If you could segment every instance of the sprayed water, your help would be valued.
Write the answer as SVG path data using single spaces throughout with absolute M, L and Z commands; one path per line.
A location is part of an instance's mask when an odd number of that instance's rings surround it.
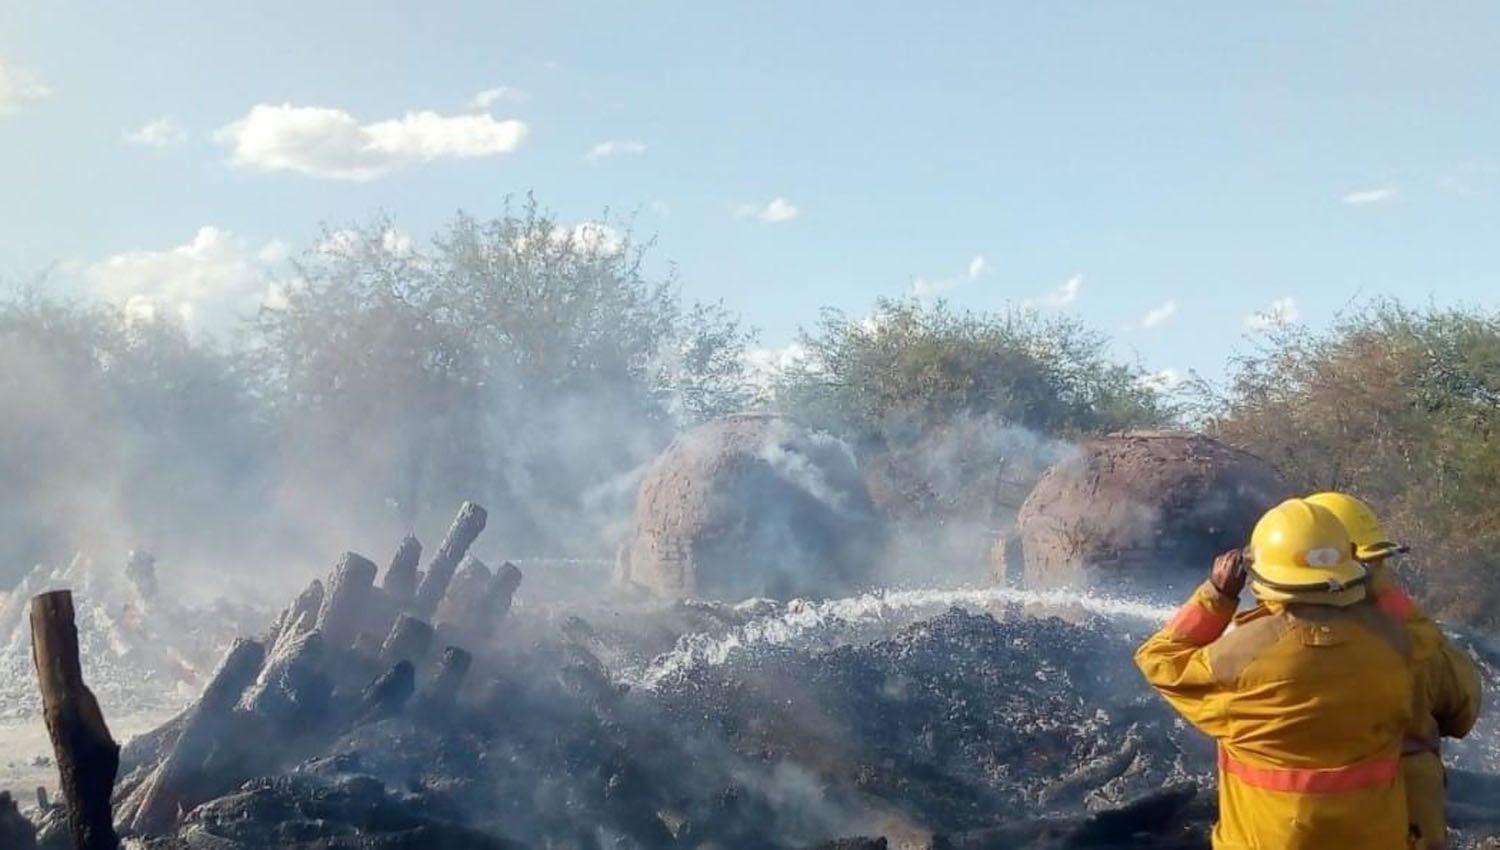
M 743 604 L 755 613 L 750 620 L 724 634 L 702 633 L 682 635 L 674 649 L 655 658 L 644 669 L 621 671 L 621 678 L 631 685 L 653 689 L 670 676 L 699 667 L 721 665 L 737 655 L 773 648 L 817 649 L 858 642 L 949 608 L 982 609 L 1012 605 L 1061 611 L 1079 610 L 1113 619 L 1132 619 L 1155 625 L 1168 619 L 1175 609 L 1136 599 L 1105 596 L 1073 590 L 1029 590 L 995 587 L 964 589 L 879 590 L 847 598 L 814 601 L 794 600 L 783 605 L 762 599 Z

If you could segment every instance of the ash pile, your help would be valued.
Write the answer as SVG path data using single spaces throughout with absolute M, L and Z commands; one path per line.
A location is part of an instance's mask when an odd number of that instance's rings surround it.
M 188 703 L 202 687 L 220 655 L 236 635 L 253 629 L 263 615 L 252 607 L 221 600 L 202 606 L 187 605 L 160 587 L 153 555 L 135 550 L 118 566 L 101 563 L 80 552 L 66 565 L 56 568 L 40 565 L 27 574 L 10 594 L 0 599 L 0 721 L 39 717 L 42 711 L 32 663 L 27 613 L 30 597 L 55 589 L 72 589 L 80 600 L 77 623 L 86 676 L 105 709 L 113 714 L 153 714 L 164 716 Z

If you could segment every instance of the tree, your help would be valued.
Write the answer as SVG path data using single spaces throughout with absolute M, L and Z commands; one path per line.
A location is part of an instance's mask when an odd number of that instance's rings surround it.
M 807 421 L 856 441 L 906 440 L 959 417 L 991 418 L 1048 435 L 1100 432 L 1165 422 L 1172 414 L 1155 392 L 1142 384 L 1140 372 L 1107 360 L 1104 339 L 1069 320 L 1016 309 L 988 315 L 954 311 L 941 302 L 930 304 L 912 300 L 880 300 L 870 318 L 856 320 L 836 311 L 826 311 L 816 329 L 800 335 L 807 357 L 778 380 L 777 395 L 783 407 Z
M 516 545 L 553 550 L 569 546 L 597 552 L 601 524 L 613 520 L 625 491 L 619 480 L 654 455 L 679 426 L 743 406 L 749 397 L 742 356 L 752 335 L 718 305 L 683 305 L 673 276 L 652 280 L 645 271 L 646 245 L 635 244 L 629 231 L 598 222 L 564 228 L 529 199 L 519 208 L 487 222 L 460 214 L 427 247 L 417 248 L 384 218 L 359 229 L 329 233 L 299 264 L 298 279 L 286 289 L 284 303 L 263 311 L 257 323 L 257 361 L 265 397 L 277 413 L 289 450 L 312 483 L 341 492 L 343 500 L 385 503 L 409 527 L 428 514 L 442 515 L 460 498 L 483 498 Z
M 1135 370 L 1108 360 L 1104 338 L 1069 320 L 1018 309 L 994 313 L 957 312 L 942 303 L 880 300 L 870 318 L 854 319 L 836 311 L 826 311 L 817 327 L 800 335 L 805 356 L 775 380 L 775 398 L 781 409 L 809 424 L 841 436 L 857 447 L 876 503 L 902 527 L 895 541 L 914 550 L 913 562 L 930 565 L 935 556 L 972 569 L 982 569 L 999 532 L 1008 527 L 1035 481 L 1066 449 L 1065 442 L 1082 435 L 1165 423 L 1173 413 Z
M 1385 301 L 1368 304 L 1341 318 L 1327 333 L 1289 326 L 1270 335 L 1255 352 L 1234 361 L 1228 386 L 1221 391 L 1200 382 L 1197 393 L 1205 428 L 1274 462 L 1304 490 L 1336 489 L 1350 491 L 1373 503 L 1392 533 L 1412 543 L 1430 599 L 1454 615 L 1494 622 L 1492 580 L 1477 578 L 1500 566 L 1495 547 L 1500 546 L 1500 315 L 1464 310 L 1416 310 Z

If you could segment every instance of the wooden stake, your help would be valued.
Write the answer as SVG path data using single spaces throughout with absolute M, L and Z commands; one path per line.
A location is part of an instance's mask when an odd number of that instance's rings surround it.
M 33 657 L 44 707 L 44 717 L 53 745 L 75 850 L 117 850 L 120 844 L 112 823 L 111 796 L 119 763 L 119 747 L 112 738 L 94 695 L 83 682 L 71 591 L 63 590 L 41 594 L 32 599 L 30 616 Z

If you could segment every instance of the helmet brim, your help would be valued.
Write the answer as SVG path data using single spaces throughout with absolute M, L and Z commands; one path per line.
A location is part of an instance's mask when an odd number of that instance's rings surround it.
M 1377 543 L 1356 547 L 1355 554 L 1356 559 L 1363 562 L 1379 560 L 1408 552 L 1410 547 L 1390 541 L 1383 541 Z
M 1369 571 L 1363 563 L 1352 559 L 1343 563 L 1329 566 L 1295 566 L 1255 563 L 1248 568 L 1252 578 L 1269 587 L 1289 592 L 1344 589 L 1361 583 L 1369 577 Z

